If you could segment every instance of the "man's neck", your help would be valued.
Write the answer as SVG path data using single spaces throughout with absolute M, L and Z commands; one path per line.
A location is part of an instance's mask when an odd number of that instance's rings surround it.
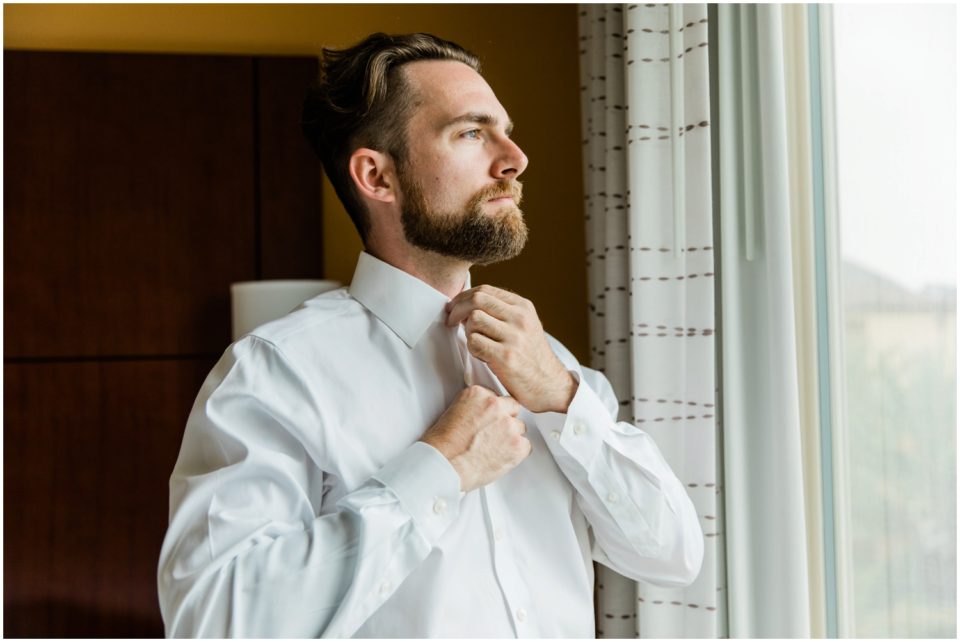
M 364 250 L 375 257 L 421 280 L 451 299 L 461 292 L 465 283 L 471 264 L 461 260 L 443 256 L 434 252 L 430 252 L 407 245 L 402 251 L 393 252 L 381 247 L 369 245 Z

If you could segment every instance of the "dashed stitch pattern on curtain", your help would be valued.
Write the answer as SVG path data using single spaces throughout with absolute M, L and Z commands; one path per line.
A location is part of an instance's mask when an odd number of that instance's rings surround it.
M 590 312 L 591 366 L 605 373 L 620 398 L 620 420 L 631 421 L 653 437 L 695 504 L 705 536 L 705 556 L 702 572 L 693 585 L 683 589 L 666 589 L 635 582 L 597 565 L 597 636 L 610 638 L 723 637 L 725 632 L 724 544 L 721 479 L 718 467 L 719 429 L 716 402 L 714 280 L 707 5 L 630 5 L 581 5 L 579 14 L 588 280 Z

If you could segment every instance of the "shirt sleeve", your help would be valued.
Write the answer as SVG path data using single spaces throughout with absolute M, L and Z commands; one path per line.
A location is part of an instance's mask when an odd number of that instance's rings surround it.
M 666 587 L 686 586 L 693 582 L 700 571 L 704 549 L 703 535 L 695 509 L 685 490 L 648 434 L 630 423 L 616 421 L 618 403 L 609 382 L 601 373 L 579 365 L 568 351 L 551 338 L 551 344 L 579 382 L 577 391 L 566 413 L 534 413 L 535 421 L 559 467 L 576 490 L 578 504 L 591 526 L 594 536 L 593 558 L 627 577 Z
M 170 480 L 170 520 L 159 563 L 158 587 L 166 634 L 171 637 L 350 637 L 390 596 L 427 555 L 457 515 L 461 496 L 459 476 L 441 453 L 428 445 L 417 441 L 339 501 L 334 512 L 319 514 L 323 472 L 306 453 L 298 434 L 304 430 L 321 430 L 325 415 L 296 372 L 273 345 L 250 336 L 232 346 L 211 373 L 200 392 L 187 424 L 180 456 Z

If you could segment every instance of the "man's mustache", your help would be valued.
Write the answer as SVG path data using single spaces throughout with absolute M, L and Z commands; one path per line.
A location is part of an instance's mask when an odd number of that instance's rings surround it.
M 474 199 L 481 202 L 493 199 L 507 196 L 512 197 L 518 206 L 522 200 L 522 182 L 511 180 L 492 185 L 479 191 Z

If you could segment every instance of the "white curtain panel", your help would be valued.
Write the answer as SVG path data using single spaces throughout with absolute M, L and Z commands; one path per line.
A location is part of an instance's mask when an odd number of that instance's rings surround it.
M 705 536 L 705 561 L 699 578 L 686 589 L 664 589 L 628 580 L 599 565 L 597 569 L 597 635 L 609 638 L 708 638 L 725 636 L 724 529 L 721 511 L 723 490 L 718 471 L 718 416 L 716 404 L 714 280 L 707 5 L 630 5 L 581 5 L 579 23 L 586 196 L 586 230 L 592 366 L 606 373 L 621 400 L 620 420 L 631 421 L 651 435 L 694 501 Z
M 796 340 L 790 206 L 790 176 L 782 11 L 780 5 L 720 5 L 718 12 L 720 174 L 722 390 L 727 567 L 729 635 L 736 638 L 793 638 L 810 636 L 810 622 L 797 349 Z

